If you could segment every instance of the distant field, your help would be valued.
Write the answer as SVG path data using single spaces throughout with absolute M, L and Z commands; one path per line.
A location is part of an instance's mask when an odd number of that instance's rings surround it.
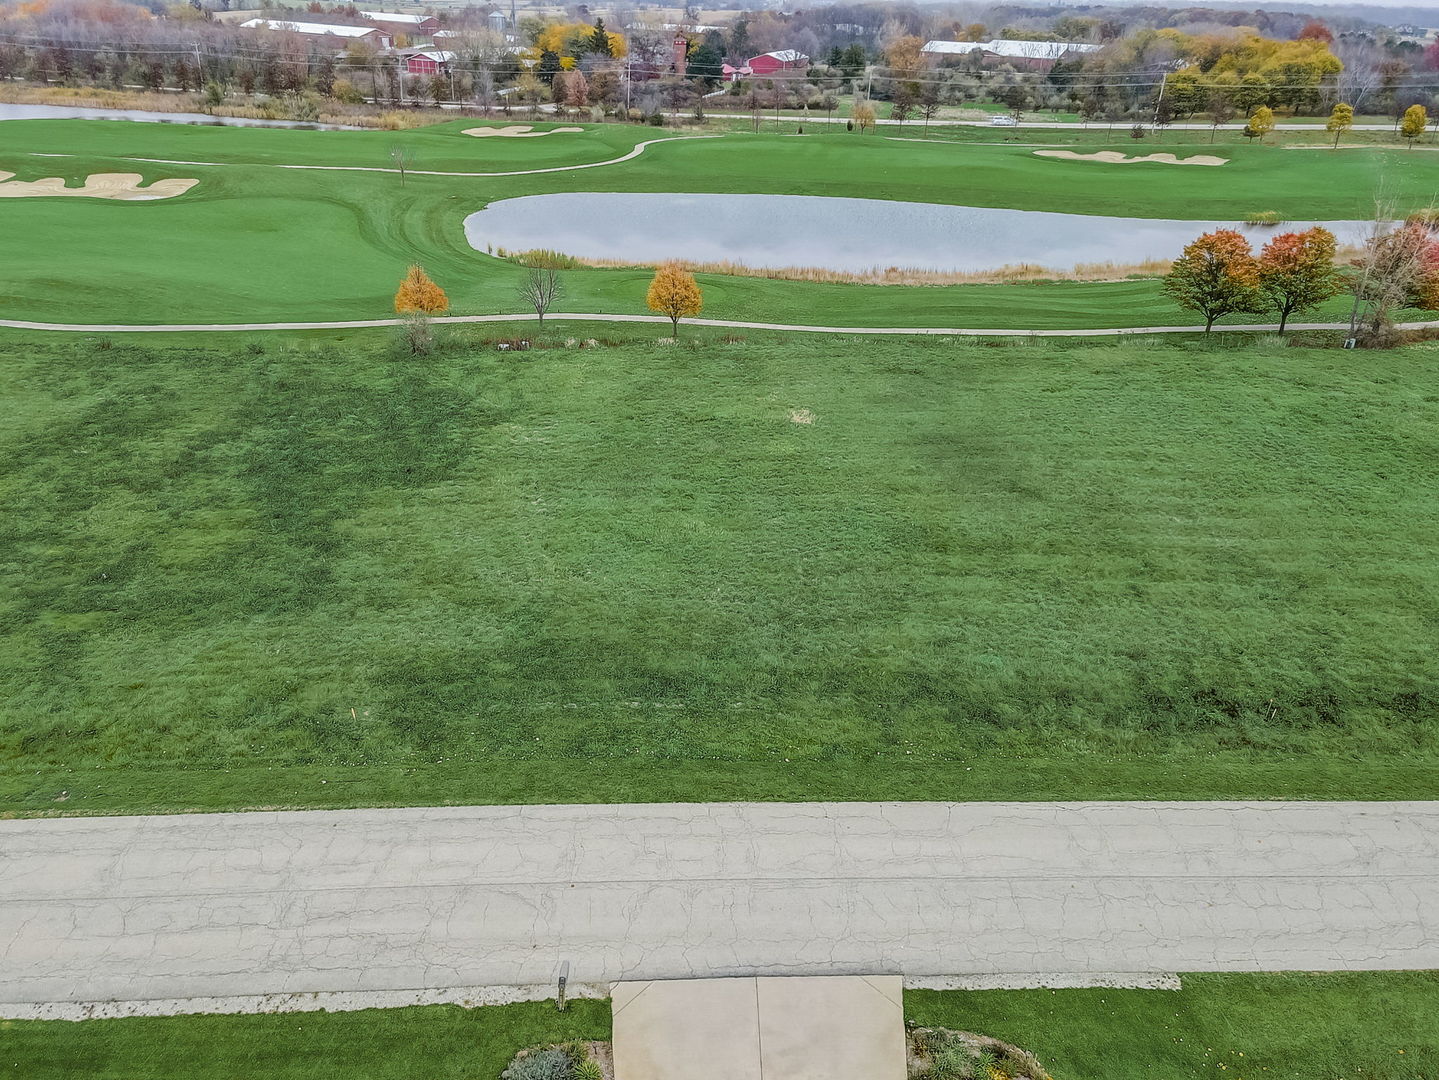
M 390 314 L 393 290 L 407 263 L 421 260 L 447 291 L 457 314 L 517 311 L 520 268 L 467 247 L 462 219 L 492 199 L 557 191 L 654 191 L 787 193 L 878 198 L 1127 216 L 1238 220 L 1253 210 L 1275 210 L 1290 220 L 1366 216 L 1381 186 L 1406 210 L 1428 203 L 1439 186 L 1439 154 L 1361 149 L 1324 154 L 1235 145 L 1223 148 L 1231 163 L 1220 168 L 1112 165 L 1037 158 L 1029 145 L 995 144 L 988 130 L 968 129 L 984 139 L 923 141 L 843 133 L 801 138 L 738 134 L 661 144 L 618 166 L 514 176 L 474 177 L 389 174 L 395 149 L 404 149 L 409 169 L 452 173 L 552 169 L 610 160 L 668 131 L 614 124 L 538 139 L 477 139 L 459 134 L 472 120 L 402 132 L 326 132 L 170 126 L 98 121 L 13 121 L 4 123 L 0 167 L 26 181 L 60 174 L 75 182 L 94 171 L 139 171 L 147 178 L 197 178 L 200 185 L 176 200 L 123 204 L 77 199 L 0 199 L 0 287 L 5 317 L 62 322 L 216 322 L 374 318 Z M 705 314 L 719 318 L 851 325 L 1008 327 L 1141 326 L 1192 322 L 1149 280 L 1077 285 L 882 287 L 707 276 Z M 647 270 L 588 270 L 567 274 L 565 303 L 572 311 L 642 312 Z M 1141 150 L 1184 152 L 1188 143 L 1145 141 Z M 1345 310 L 1338 301 L 1321 314 L 1338 318 Z M 280 167 L 317 164 L 346 171 Z
M 1007 344 L 796 337 L 726 344 L 713 335 L 676 348 L 647 343 L 500 354 L 471 334 L 439 358 L 400 359 L 376 344 L 155 347 L 127 339 L 106 350 L 73 338 L 7 348 L 0 370 L 3 524 L 0 810 L 121 811 L 231 806 L 746 798 L 1435 796 L 1439 575 L 1430 542 L 1439 525 L 1439 350 L 1423 345 L 1385 354 L 1255 346 Z
M 1430 1080 L 1439 1068 L 1439 1038 L 1432 1018 L 1439 1009 L 1439 978 L 1427 973 L 1376 973 L 1303 975 L 1186 975 L 1181 991 L 1059 990 L 964 992 L 907 991 L 905 1017 L 916 1024 L 947 1026 L 996 1036 L 1034 1051 L 1053 1074 L 1066 1080 L 1204 1080 L 1257 1077 L 1291 1080 Z M 574 1001 L 563 1015 L 550 1002 L 466 1009 L 444 1006 L 358 1012 L 46 1022 L 0 1022 L 5 1051 L 0 1074 L 30 1080 L 371 1080 L 494 1080 L 513 1053 L 524 1046 L 575 1038 L 610 1038 L 609 1002 Z

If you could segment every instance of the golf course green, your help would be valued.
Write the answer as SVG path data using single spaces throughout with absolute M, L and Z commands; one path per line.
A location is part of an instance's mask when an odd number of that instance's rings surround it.
M 837 132 L 801 137 L 735 133 L 698 137 L 626 125 L 596 125 L 538 138 L 477 138 L 463 133 L 481 122 L 471 119 L 398 133 L 203 127 L 82 120 L 25 120 L 0 123 L 0 167 L 22 181 L 61 175 L 74 185 L 95 172 L 141 172 L 147 182 L 164 177 L 200 180 L 185 196 L 151 202 L 30 198 L 0 199 L 0 318 L 69 323 L 208 323 L 384 318 L 405 265 L 418 260 L 445 290 L 457 315 L 522 311 L 515 289 L 524 270 L 466 245 L 463 217 L 500 198 L 564 191 L 674 191 L 828 195 L 1119 216 L 1238 220 L 1254 210 L 1275 210 L 1290 221 L 1365 217 L 1381 189 L 1402 213 L 1427 204 L 1439 186 L 1439 158 L 1432 154 L 1380 149 L 1297 152 L 1266 146 L 1223 145 L 1224 167 L 1107 164 L 1036 157 L 1032 145 L 930 142 Z M 1149 279 L 1075 283 L 886 287 L 704 275 L 705 314 L 714 318 L 863 326 L 1114 327 L 1192 323 Z M 567 270 L 562 308 L 573 311 L 642 313 L 648 269 Z M 1149 141 L 1141 152 L 1208 153 L 1214 148 Z M 1335 300 L 1316 317 L 1340 318 L 1344 305 Z M 613 163 L 652 139 L 635 157 Z

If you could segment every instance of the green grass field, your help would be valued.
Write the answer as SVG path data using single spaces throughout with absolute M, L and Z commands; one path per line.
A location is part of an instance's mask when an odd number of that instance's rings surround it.
M 910 1021 L 992 1034 L 1032 1050 L 1059 1080 L 1392 1080 L 1430 1080 L 1439 1073 L 1439 977 L 1419 972 L 1308 975 L 1188 975 L 1181 991 L 1061 990 L 962 992 L 907 991 L 905 1012 Z M 0 1023 L 0 1076 L 26 1080 L 384 1080 L 494 1080 L 516 1049 L 568 1038 L 609 1038 L 609 1002 L 575 1001 L 564 1015 L 547 1002 L 466 1010 L 447 1006 L 340 1013 Z
M 5 122 L 0 167 L 24 180 L 60 174 L 75 182 L 94 171 L 141 171 L 146 178 L 197 177 L 201 184 L 179 199 L 144 203 L 32 198 L 0 200 L 0 318 L 97 323 L 231 322 L 375 318 L 390 315 L 393 292 L 409 261 L 422 261 L 449 294 L 455 313 L 517 312 L 520 268 L 467 247 L 462 219 L 492 199 L 559 191 L 737 191 L 865 197 L 1131 216 L 1234 220 L 1255 209 L 1276 210 L 1291 220 L 1363 217 L 1381 187 L 1407 209 L 1428 203 L 1439 189 L 1439 155 L 1398 150 L 1353 150 L 1324 155 L 1245 146 L 1225 147 L 1233 160 L 1225 167 L 1119 166 L 1036 158 L 1030 146 L 834 135 L 808 138 L 737 134 L 664 143 L 625 163 L 601 168 L 502 177 L 433 176 L 285 168 L 280 165 L 318 165 L 363 170 L 391 168 L 390 149 L 404 146 L 415 169 L 449 172 L 555 168 L 609 160 L 666 131 L 613 124 L 541 139 L 477 139 L 460 134 L 473 120 L 393 133 L 217 128 L 75 120 Z M 706 315 L 717 318 L 830 324 L 1061 328 L 1191 324 L 1150 279 L 1108 283 L 904 288 L 706 276 Z M 565 304 L 572 310 L 642 313 L 648 270 L 584 270 L 567 274 Z M 1185 151 L 1185 145 L 1145 140 L 1143 151 Z M 1337 319 L 1344 307 L 1336 301 L 1319 314 Z
M 1436 497 L 1439 349 L 1420 345 L 1388 353 L 1192 343 L 1042 344 L 783 337 L 496 352 L 471 331 L 434 358 L 400 358 L 379 343 L 185 347 L 53 338 L 8 349 L 3 378 L 4 573 L 0 809 L 12 812 L 651 799 L 1435 796 Z

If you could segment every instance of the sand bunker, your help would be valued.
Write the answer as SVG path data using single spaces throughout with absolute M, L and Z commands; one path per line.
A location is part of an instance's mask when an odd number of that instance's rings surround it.
M 584 129 L 580 127 L 561 127 L 543 131 L 535 131 L 530 125 L 514 125 L 503 127 L 480 127 L 465 129 L 463 134 L 478 137 L 504 137 L 523 138 L 538 137 L 563 133 L 583 133 Z
M 0 171 L 0 198 L 73 196 L 130 201 L 145 201 L 172 198 L 183 194 L 199 182 L 195 179 L 158 179 L 146 187 L 141 187 L 143 176 L 135 173 L 104 173 L 90 174 L 81 187 L 67 187 L 64 178 L 52 177 L 27 182 L 10 180 L 16 174 Z
M 1060 158 L 1069 160 L 1092 161 L 1120 164 L 1148 162 L 1182 165 L 1218 166 L 1228 163 L 1228 159 L 1206 155 L 1198 155 L 1181 159 L 1170 153 L 1158 153 L 1145 156 L 1131 157 L 1117 151 L 1103 151 L 1087 154 L 1064 150 L 1041 150 L 1033 152 L 1038 156 Z

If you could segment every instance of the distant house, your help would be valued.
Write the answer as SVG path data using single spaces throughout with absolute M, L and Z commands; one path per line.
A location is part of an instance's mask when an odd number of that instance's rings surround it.
M 1044 72 L 1051 70 L 1058 61 L 1098 50 L 1098 45 L 1081 43 L 996 39 L 986 42 L 928 41 L 920 51 L 932 62 L 938 62 L 948 57 L 964 57 L 979 51 L 981 62 L 987 64 L 1007 64 L 1014 67 Z
M 736 67 L 730 64 L 726 63 L 722 65 L 722 75 L 723 81 L 730 82 L 736 82 L 740 79 L 749 76 L 753 74 L 752 69 L 747 65 Z
M 402 53 L 405 63 L 406 73 L 410 75 L 430 75 L 448 73 L 450 63 L 457 57 L 454 52 L 442 50 L 415 50 Z
M 440 27 L 438 21 L 434 16 L 412 15 L 380 11 L 360 11 L 360 17 L 380 27 L 393 35 L 430 36 Z
M 393 43 L 392 36 L 377 27 L 290 21 L 260 18 L 254 18 L 240 24 L 241 28 L 294 33 L 323 40 L 325 44 L 341 50 L 349 42 L 359 40 L 364 41 L 380 49 L 389 49 Z
M 780 71 L 807 68 L 810 61 L 809 57 L 795 50 L 780 50 L 765 53 L 749 58 L 746 65 L 755 77 L 769 77 Z

